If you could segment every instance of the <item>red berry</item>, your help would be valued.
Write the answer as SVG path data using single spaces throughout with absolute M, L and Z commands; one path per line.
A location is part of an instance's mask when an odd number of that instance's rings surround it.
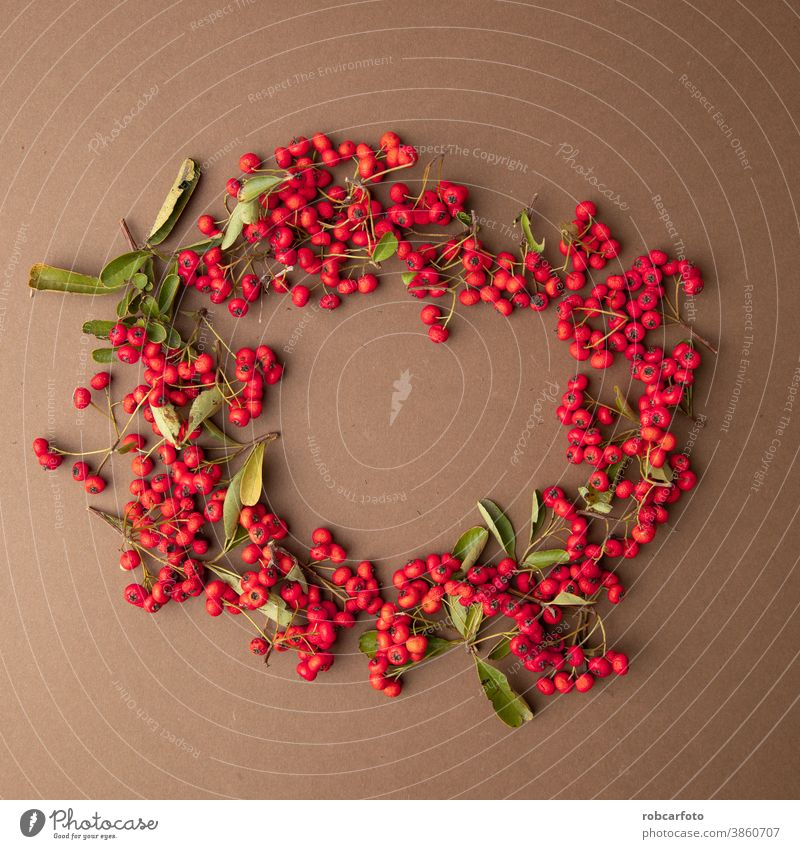
M 253 153 L 244 153 L 239 160 L 239 168 L 244 173 L 252 173 L 260 167 L 261 161 L 257 155 Z
M 106 388 L 110 383 L 111 377 L 108 371 L 105 371 L 96 373 L 91 379 L 90 382 L 91 387 L 96 390 L 101 390 Z
M 97 475 L 94 475 L 87 477 L 84 483 L 85 491 L 90 494 L 97 494 L 103 491 L 106 485 L 103 479 Z
M 88 407 L 91 403 L 91 394 L 90 390 L 83 387 L 79 387 L 74 390 L 73 397 L 73 402 L 76 409 L 82 410 Z
M 446 342 L 449 337 L 449 331 L 445 327 L 435 324 L 429 327 L 428 334 L 430 340 L 436 344 L 440 344 Z
M 141 563 L 141 558 L 137 551 L 133 550 L 126 550 L 120 556 L 120 565 L 123 570 L 130 571 L 138 567 Z

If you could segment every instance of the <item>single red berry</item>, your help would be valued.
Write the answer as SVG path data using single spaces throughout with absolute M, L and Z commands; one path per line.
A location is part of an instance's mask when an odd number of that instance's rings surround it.
M 91 387 L 96 390 L 101 390 L 106 388 L 110 383 L 111 378 L 110 373 L 106 371 L 96 373 L 91 379 L 90 382 Z
M 261 161 L 257 155 L 253 153 L 244 153 L 239 160 L 239 168 L 244 173 L 252 173 L 260 167 Z
M 124 590 L 124 597 L 127 602 L 135 606 L 142 607 L 146 598 L 148 597 L 148 593 L 144 586 L 137 583 L 133 583 L 126 586 Z
M 251 652 L 257 655 L 265 655 L 267 652 L 269 647 L 267 641 L 262 638 L 258 637 L 251 640 L 249 647 Z
M 120 556 L 120 565 L 123 570 L 131 571 L 138 567 L 141 563 L 141 558 L 137 551 L 133 550 L 126 550 Z
M 213 216 L 206 214 L 202 214 L 197 221 L 197 226 L 201 233 L 208 236 L 212 235 L 216 229 L 216 225 Z
M 83 387 L 79 387 L 74 390 L 73 397 L 73 402 L 76 409 L 82 410 L 88 407 L 91 403 L 91 393 L 89 389 Z
M 449 337 L 449 331 L 445 327 L 435 324 L 429 327 L 428 334 L 430 340 L 436 344 L 440 344 L 446 342 Z
M 103 491 L 106 485 L 103 479 L 97 475 L 94 475 L 87 477 L 84 484 L 86 492 L 90 494 L 97 494 Z
M 74 480 L 80 482 L 85 481 L 89 474 L 89 466 L 84 462 L 78 461 L 73 464 L 72 469 L 72 476 Z

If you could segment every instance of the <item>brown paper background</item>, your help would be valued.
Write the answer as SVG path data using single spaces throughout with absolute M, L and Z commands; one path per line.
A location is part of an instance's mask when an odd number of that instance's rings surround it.
M 782 411 L 798 368 L 797 219 L 800 11 L 794 2 L 383 2 L 278 4 L 265 2 L 4 3 L 1 61 L 0 191 L 3 440 L 0 791 L 4 797 L 797 797 L 798 781 L 792 750 L 797 737 L 797 410 Z M 114 534 L 88 519 L 85 497 L 67 473 L 40 474 L 28 446 L 38 433 L 92 448 L 104 437 L 103 425 L 71 409 L 70 392 L 92 372 L 79 322 L 108 313 L 108 304 L 52 295 L 27 296 L 27 267 L 41 260 L 94 273 L 124 246 L 116 224 L 121 215 L 142 235 L 184 154 L 203 162 L 207 172 L 184 224 L 211 205 L 243 150 L 267 153 L 296 133 L 375 139 L 390 127 L 417 145 L 452 145 L 445 174 L 469 182 L 493 247 L 514 242 L 504 228 L 538 190 L 539 229 L 554 246 L 557 226 L 576 199 L 593 196 L 626 245 L 625 257 L 679 240 L 705 271 L 707 289 L 696 305 L 696 326 L 721 342 L 719 359 L 706 358 L 696 396 L 707 423 L 692 451 L 704 480 L 645 555 L 621 567 L 631 592 L 607 618 L 610 642 L 632 655 L 632 672 L 581 697 L 531 698 L 536 720 L 512 734 L 493 718 L 465 655 L 455 652 L 412 675 L 404 697 L 390 702 L 368 689 L 362 657 L 344 656 L 312 686 L 299 681 L 283 656 L 266 670 L 246 652 L 248 633 L 241 622 L 209 620 L 199 604 L 168 607 L 151 619 L 122 603 Z M 376 293 L 331 315 L 294 310 L 270 296 L 236 339 L 291 347 L 284 384 L 270 394 L 264 425 L 283 432 L 267 463 L 268 494 L 301 542 L 321 521 L 336 526 L 353 557 L 379 559 L 385 578 L 410 556 L 447 548 L 476 517 L 475 499 L 491 495 L 524 524 L 532 486 L 577 476 L 566 465 L 547 380 L 562 392 L 572 361 L 552 336 L 553 312 L 504 319 L 482 308 L 456 322 L 450 344 L 436 349 L 422 337 L 417 309 L 394 276 Z M 408 368 L 414 388 L 393 426 L 388 426 L 392 384 Z M 573 161 L 603 186 L 593 186 L 565 159 L 563 143 L 577 149 Z M 765 452 L 772 454 L 761 489 L 749 491 Z M 678 234 L 671 238 L 652 196 L 659 194 Z M 622 367 L 605 376 L 602 392 L 626 376 Z M 747 153 L 745 169 L 719 120 Z M 752 284 L 752 329 L 746 323 L 747 285 Z M 356 652 L 355 634 L 348 635 L 341 652 Z M 734 395 L 738 399 L 727 430 L 724 416 Z M 746 337 L 753 342 L 737 382 Z M 96 503 L 116 506 L 111 489 Z M 510 463 L 520 438 L 522 462 Z

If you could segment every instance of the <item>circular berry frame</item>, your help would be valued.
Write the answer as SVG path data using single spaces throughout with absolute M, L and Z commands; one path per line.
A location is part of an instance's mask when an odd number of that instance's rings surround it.
M 512 654 L 519 668 L 535 673 L 540 694 L 590 690 L 600 678 L 628 673 L 628 657 L 609 647 L 598 603 L 619 604 L 625 593 L 617 564 L 635 557 L 669 518 L 668 508 L 698 482 L 687 454 L 679 451 L 672 423 L 679 414 L 692 418 L 692 388 L 701 357 L 696 342 L 716 354 L 714 346 L 682 318 L 681 298 L 699 295 L 704 283 L 696 266 L 655 249 L 599 283 L 594 279 L 622 250 L 592 201 L 581 201 L 559 233 L 560 268 L 544 259 L 545 244 L 534 236 L 532 205 L 517 216 L 522 242 L 512 251 L 492 252 L 483 244 L 467 187 L 441 178 L 441 157 L 425 165 L 417 192 L 401 181 L 381 190 L 386 176 L 415 167 L 417 151 L 390 131 L 375 144 L 333 141 L 321 132 L 274 149 L 274 168 L 252 152 L 240 157 L 241 176 L 226 181 L 224 218 L 205 213 L 196 220 L 204 240 L 169 252 L 161 248 L 190 200 L 201 174 L 195 162 L 185 159 L 150 231 L 141 245 L 121 221 L 130 250 L 108 263 L 96 277 L 38 264 L 31 269 L 31 289 L 90 295 L 121 294 L 113 319 L 87 320 L 82 331 L 112 343 L 93 352 L 94 362 L 110 365 L 72 395 L 76 409 L 95 408 L 110 420 L 114 441 L 98 451 L 69 451 L 39 437 L 33 451 L 44 470 L 54 470 L 74 454 L 72 474 L 90 496 L 105 490 L 103 470 L 114 455 L 131 453 L 131 498 L 119 516 L 91 509 L 122 537 L 121 570 L 143 576 L 124 588 L 125 601 L 150 613 L 203 596 L 207 614 L 243 616 L 254 630 L 249 649 L 268 663 L 273 653 L 294 652 L 297 674 L 310 682 L 333 665 L 336 636 L 364 613 L 374 625 L 359 636 L 372 688 L 395 698 L 409 670 L 457 646 L 467 645 L 486 697 L 501 720 L 515 728 L 533 717 L 529 703 L 514 691 L 498 661 Z M 206 295 L 240 321 L 268 291 L 302 309 L 314 299 L 322 310 L 337 311 L 348 298 L 376 291 L 380 265 L 395 256 L 404 264 L 401 280 L 411 296 L 427 300 L 419 315 L 433 344 L 446 343 L 456 312 L 485 302 L 502 315 L 556 307 L 556 332 L 576 361 L 602 372 L 618 358 L 629 360 L 631 377 L 645 388 L 633 406 L 616 386 L 613 399 L 593 398 L 585 372 L 571 377 L 556 413 L 567 429 L 567 461 L 592 469 L 573 499 L 557 484 L 534 491 L 527 544 L 494 500 L 479 500 L 480 523 L 463 533 L 450 550 L 413 558 L 392 575 L 395 599 L 388 602 L 372 562 L 351 560 L 330 529 L 318 527 L 302 557 L 284 548 L 288 527 L 262 500 L 263 454 L 277 433 L 265 433 L 243 442 L 215 421 L 224 410 L 229 424 L 243 429 L 261 416 L 265 391 L 283 377 L 283 366 L 268 345 L 231 349 L 202 307 L 192 312 L 185 340 L 175 324 L 189 290 Z M 114 401 L 114 362 L 143 368 L 137 388 Z M 648 334 L 676 324 L 689 336 L 668 347 L 647 345 Z M 201 329 L 214 336 L 214 355 L 195 347 Z M 150 425 L 156 444 L 131 429 L 140 417 Z M 214 558 L 206 529 L 223 528 Z M 228 564 L 235 550 L 246 569 L 242 574 Z M 490 539 L 498 549 L 491 559 L 483 555 Z M 336 168 L 354 170 L 336 183 Z

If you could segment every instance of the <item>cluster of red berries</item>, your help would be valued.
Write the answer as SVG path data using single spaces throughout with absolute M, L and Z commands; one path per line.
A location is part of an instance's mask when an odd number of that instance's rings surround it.
M 76 409 L 94 406 L 92 391 L 104 391 L 117 439 L 108 450 L 82 453 L 71 470 L 90 494 L 105 488 L 100 471 L 113 453 L 131 453 L 131 499 L 124 505 L 122 518 L 106 517 L 125 536 L 120 568 L 143 575 L 125 588 L 124 599 L 149 612 L 204 595 L 207 613 L 249 618 L 257 632 L 249 650 L 267 659 L 272 651 L 297 653 L 297 675 L 310 682 L 333 665 L 333 648 L 340 630 L 351 628 L 360 612 L 376 619 L 374 650 L 368 651 L 371 686 L 393 698 L 402 692 L 402 674 L 444 648 L 434 633 L 442 610 L 476 655 L 475 642 L 483 620 L 496 619 L 505 628 L 499 636 L 524 668 L 538 675 L 537 687 L 544 694 L 591 689 L 596 678 L 627 674 L 628 657 L 589 640 L 600 620 L 595 604 L 623 600 L 625 589 L 611 560 L 634 558 L 668 518 L 668 508 L 698 481 L 687 456 L 678 451 L 673 428 L 675 416 L 691 409 L 691 389 L 701 359 L 691 339 L 669 349 L 647 344 L 647 334 L 666 323 L 681 324 L 679 294 L 693 296 L 704 289 L 700 272 L 688 260 L 674 260 L 661 250 L 637 257 L 627 272 L 607 276 L 602 284 L 591 279 L 621 252 L 593 202 L 580 201 L 573 220 L 561 228 L 562 267 L 556 269 L 541 254 L 524 212 L 525 243 L 518 253 L 491 252 L 478 237 L 466 186 L 424 174 L 420 190 L 396 181 L 385 190 L 377 186 L 393 171 L 417 164 L 417 151 L 388 131 L 376 146 L 351 141 L 337 144 L 323 133 L 298 138 L 273 152 L 277 170 L 248 152 L 239 159 L 242 176 L 227 180 L 228 203 L 236 202 L 224 223 L 202 214 L 197 224 L 207 241 L 173 253 L 171 265 L 185 284 L 242 319 L 267 288 L 288 296 L 300 308 L 312 302 L 334 311 L 346 296 L 374 292 L 379 277 L 366 269 L 396 254 L 411 296 L 438 301 L 452 295 L 452 308 L 427 303 L 419 316 L 435 344 L 447 341 L 455 304 L 465 307 L 487 302 L 504 317 L 519 309 L 542 310 L 557 301 L 557 338 L 569 342 L 572 357 L 597 369 L 608 368 L 619 353 L 629 362 L 632 377 L 644 390 L 632 407 L 619 394 L 612 407 L 589 395 L 589 379 L 581 373 L 571 379 L 556 414 L 567 429 L 567 461 L 590 467 L 582 505 L 555 484 L 540 494 L 542 510 L 553 513 L 521 558 L 505 556 L 497 564 L 440 552 L 410 561 L 391 576 L 396 595 L 394 603 L 382 596 L 382 588 L 372 561 L 353 562 L 327 527 L 313 531 L 307 565 L 278 545 L 289 534 L 286 523 L 254 497 L 245 499 L 228 470 L 230 459 L 274 434 L 243 446 L 218 431 L 209 418 L 222 410 L 230 423 L 242 428 L 263 414 L 265 389 L 282 379 L 283 367 L 269 346 L 242 347 L 234 353 L 211 325 L 204 309 L 188 342 L 130 305 L 136 281 L 120 281 L 130 289 L 107 326 L 112 349 L 120 363 L 141 365 L 141 382 L 118 402 L 112 402 L 110 372 L 98 372 L 72 395 Z M 225 554 L 241 546 L 242 575 L 219 562 L 222 558 L 198 560 L 210 551 L 215 524 L 225 526 Z M 230 353 L 233 373 L 216 357 L 195 347 L 203 322 Z M 44 469 L 56 469 L 68 453 L 39 438 L 33 442 L 38 461 Z M 133 426 L 140 414 L 158 440 L 150 448 Z M 421 229 L 461 223 L 461 232 L 418 237 Z M 250 616 L 259 611 L 274 624 L 271 635 Z M 94 471 L 85 460 L 86 453 L 105 455 Z M 355 173 L 338 179 L 333 169 L 355 165 Z M 206 431 L 223 445 L 201 447 Z M 298 267 L 306 276 L 294 282 L 288 276 Z M 548 539 L 558 539 L 558 549 L 541 549 Z M 155 287 L 152 251 L 148 292 Z M 215 460 L 214 449 L 234 455 Z M 118 406 L 129 421 L 117 422 Z M 151 573 L 146 557 L 159 563 Z
M 244 427 L 253 419 L 260 417 L 263 411 L 263 399 L 265 386 L 274 385 L 280 381 L 283 374 L 283 366 L 279 363 L 273 350 L 264 344 L 256 348 L 246 347 L 240 348 L 235 354 L 235 379 L 244 384 L 229 404 L 228 418 L 231 423 L 239 427 Z
M 378 198 L 375 187 L 389 172 L 416 164 L 416 149 L 403 143 L 395 132 L 386 132 L 376 147 L 346 140 L 337 146 L 322 132 L 275 149 L 275 162 L 282 172 L 269 171 L 255 153 L 243 154 L 239 163 L 243 175 L 275 174 L 274 184 L 259 195 L 256 218 L 243 226 L 244 251 L 232 244 L 224 253 L 215 241 L 222 237 L 225 225 L 206 213 L 198 218 L 198 228 L 210 241 L 205 254 L 186 249 L 178 255 L 178 272 L 186 283 L 209 295 L 213 303 L 222 303 L 234 294 L 228 309 L 237 317 L 247 314 L 248 306 L 266 287 L 287 295 L 300 308 L 311 302 L 312 290 L 318 289 L 317 302 L 321 309 L 334 310 L 342 304 L 342 297 L 357 293 L 368 294 L 377 288 L 379 278 L 363 269 L 385 237 L 392 237 L 396 244 L 392 251 L 408 269 L 403 278 L 409 292 L 417 298 L 439 298 L 456 291 L 463 307 L 487 302 L 506 317 L 516 308 L 540 310 L 563 290 L 563 283 L 538 254 L 516 257 L 510 252 L 491 253 L 477 237 L 466 209 L 469 194 L 467 186 L 441 179 L 429 187 L 427 171 L 421 190 L 415 194 L 406 183 L 393 182 L 385 199 Z M 429 304 L 420 314 L 433 343 L 446 342 L 451 313 Z M 445 227 L 456 218 L 471 231 L 436 243 L 414 243 L 412 235 L 425 226 Z M 356 162 L 356 177 L 338 184 L 331 169 Z M 247 181 L 231 177 L 225 186 L 229 195 L 239 201 Z M 287 282 L 287 272 L 298 266 L 307 277 L 317 277 L 319 283 Z M 264 262 L 264 273 L 259 276 L 251 272 L 254 262 Z M 612 243 L 606 242 L 602 251 L 610 252 Z M 593 210 L 588 200 L 582 206 Z
M 150 613 L 155 613 L 163 606 L 171 601 L 182 603 L 193 597 L 203 594 L 205 569 L 201 562 L 192 558 L 187 558 L 179 561 L 173 566 L 165 565 L 160 568 L 155 576 L 148 575 L 142 583 L 130 583 L 124 589 L 124 597 L 127 602 Z M 131 571 L 142 565 L 142 558 L 136 550 L 130 549 L 123 552 L 120 557 L 120 567 L 127 571 Z
M 376 650 L 368 663 L 369 678 L 371 686 L 391 698 L 397 697 L 402 691 L 402 682 L 399 676 L 407 669 L 425 659 L 429 643 L 428 636 L 424 633 L 417 633 L 414 618 L 401 612 L 395 604 L 386 603 L 381 606 L 376 622 Z
M 614 673 L 618 675 L 626 675 L 628 671 L 628 659 L 625 654 L 608 650 L 605 654 L 588 658 L 580 646 L 573 645 L 567 648 L 562 647 L 560 651 L 545 650 L 547 655 L 543 662 L 546 666 L 550 666 L 555 670 L 552 676 L 541 676 L 536 683 L 537 688 L 543 695 L 551 695 L 556 692 L 567 693 L 574 689 L 579 692 L 587 692 L 593 688 L 596 679 L 605 678 Z M 511 649 L 515 654 L 523 648 L 519 644 Z
M 556 330 L 558 338 L 569 343 L 570 354 L 579 362 L 588 361 L 593 368 L 604 369 L 612 365 L 616 354 L 622 354 L 630 363 L 634 376 L 642 359 L 654 360 L 658 364 L 658 353 L 648 349 L 645 344 L 647 332 L 659 329 L 666 320 L 683 324 L 676 306 L 669 298 L 665 285 L 670 277 L 688 295 L 699 294 L 703 288 L 703 282 L 698 269 L 688 261 L 671 259 L 662 250 L 652 250 L 648 254 L 637 257 L 630 268 L 622 274 L 609 275 L 604 282 L 595 284 L 586 297 L 576 293 L 586 284 L 586 276 L 580 271 L 574 271 L 566 277 L 565 288 L 571 290 L 558 304 L 559 319 Z M 679 364 L 673 373 L 677 384 L 683 379 L 691 383 L 691 369 Z M 573 260 L 584 255 L 581 251 L 570 254 Z M 591 319 L 600 319 L 600 326 L 592 327 Z M 586 201 L 576 207 L 585 210 Z

